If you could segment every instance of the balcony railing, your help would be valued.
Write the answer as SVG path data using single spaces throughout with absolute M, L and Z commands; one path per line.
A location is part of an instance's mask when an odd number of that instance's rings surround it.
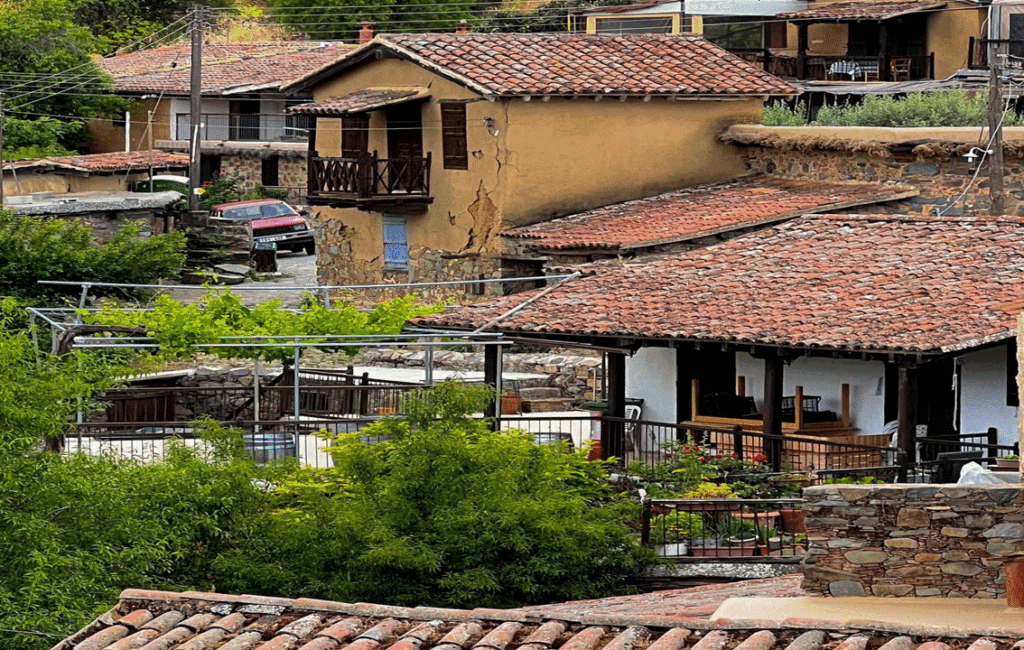
M 312 198 L 318 197 L 348 199 L 362 201 L 388 197 L 399 199 L 422 199 L 430 196 L 430 180 L 431 152 L 420 158 L 379 158 L 376 151 L 356 158 L 334 157 L 313 157 L 308 164 L 308 195 Z
M 241 113 L 239 114 L 202 114 L 201 118 L 200 139 L 205 140 L 228 141 L 260 141 L 264 142 L 301 141 L 306 140 L 311 115 L 261 114 Z M 191 139 L 190 126 L 190 113 L 180 113 L 176 115 L 174 139 L 179 140 L 187 140 Z
M 859 82 L 870 81 L 934 79 L 934 54 L 910 56 L 894 56 L 889 58 L 889 71 L 883 70 L 886 64 L 881 57 L 839 55 L 827 56 L 807 55 L 806 60 L 806 71 L 801 74 L 799 57 L 792 55 L 780 55 L 763 48 L 733 49 L 729 51 L 777 76 L 805 80 L 826 80 Z

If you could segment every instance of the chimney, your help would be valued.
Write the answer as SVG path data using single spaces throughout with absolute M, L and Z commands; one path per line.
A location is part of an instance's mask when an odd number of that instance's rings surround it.
M 470 31 L 470 25 L 465 19 L 461 19 L 459 23 L 456 28 L 456 34 L 468 34 Z
M 360 27 L 358 44 L 361 45 L 368 43 L 374 38 L 374 33 L 373 29 L 374 23 L 370 22 L 364 21 L 359 23 Z

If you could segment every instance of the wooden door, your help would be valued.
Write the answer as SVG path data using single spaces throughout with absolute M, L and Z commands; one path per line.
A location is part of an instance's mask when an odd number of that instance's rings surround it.
M 422 103 L 412 103 L 389 107 L 386 112 L 387 125 L 389 170 L 390 177 L 389 184 L 396 189 L 412 192 L 420 189 L 423 166 Z

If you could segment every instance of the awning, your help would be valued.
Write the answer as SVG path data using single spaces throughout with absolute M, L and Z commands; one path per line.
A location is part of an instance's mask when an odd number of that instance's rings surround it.
M 358 91 L 341 96 L 299 105 L 289 108 L 288 112 L 294 114 L 306 114 L 328 116 L 341 116 L 375 110 L 389 106 L 414 101 L 425 100 L 430 97 L 429 89 L 424 87 L 410 87 L 406 88 L 371 88 Z
M 774 17 L 796 22 L 861 21 L 861 20 L 882 21 L 913 13 L 935 10 L 946 6 L 946 2 L 922 2 L 918 1 L 886 2 L 854 1 L 815 6 L 800 11 L 779 13 Z

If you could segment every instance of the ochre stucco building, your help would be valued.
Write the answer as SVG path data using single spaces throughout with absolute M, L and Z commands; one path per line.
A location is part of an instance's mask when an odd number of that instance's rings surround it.
M 527 262 L 502 257 L 500 231 L 574 212 L 742 174 L 744 165 L 734 150 L 717 139 L 730 124 L 759 121 L 764 99 L 795 92 L 790 85 L 693 35 L 608 36 L 569 34 L 433 34 L 382 36 L 284 88 L 290 92 L 312 92 L 314 102 L 290 110 L 318 118 L 310 142 L 309 202 L 318 210 L 320 282 L 328 284 L 389 281 L 466 280 L 528 274 Z

